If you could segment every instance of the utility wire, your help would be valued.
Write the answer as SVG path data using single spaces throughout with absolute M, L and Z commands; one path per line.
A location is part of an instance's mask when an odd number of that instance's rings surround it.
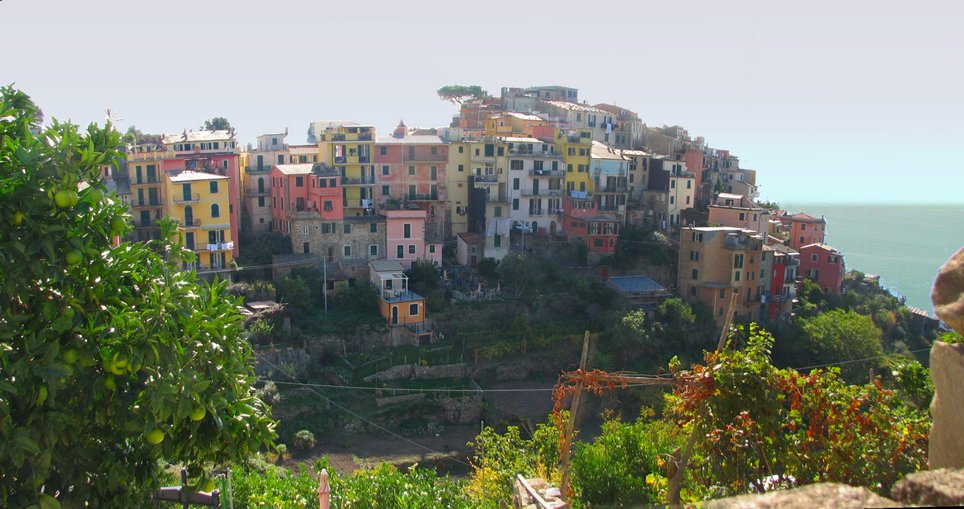
M 799 371 L 809 370 L 826 367 L 830 367 L 862 362 L 884 358 L 890 356 L 886 354 L 885 355 L 881 355 L 863 358 L 847 360 L 824 364 L 818 365 L 790 368 Z M 930 350 L 929 347 L 910 351 L 909 353 L 918 353 Z
M 447 457 L 445 453 L 430 448 L 396 433 L 369 420 L 361 416 L 320 393 L 311 387 L 299 381 L 291 375 L 286 373 L 273 363 L 268 360 L 261 355 L 255 354 L 264 362 L 278 371 L 284 373 L 296 383 L 302 386 L 332 405 L 340 409 L 354 417 L 382 431 L 403 441 L 427 451 L 431 453 L 439 455 L 446 459 L 459 463 L 471 468 L 470 464 L 454 457 Z

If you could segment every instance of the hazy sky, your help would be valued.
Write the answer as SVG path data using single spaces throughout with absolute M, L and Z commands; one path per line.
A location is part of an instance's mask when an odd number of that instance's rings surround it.
M 215 115 L 227 116 L 245 143 L 261 133 L 289 128 L 292 142 L 302 142 L 310 120 L 347 119 L 374 124 L 385 134 L 402 118 L 410 127 L 447 125 L 456 107 L 437 98 L 435 90 L 445 84 L 479 84 L 496 95 L 502 86 L 573 85 L 588 102 L 613 102 L 636 110 L 648 125 L 681 124 L 716 148 L 726 148 L 741 157 L 741 166 L 757 169 L 764 199 L 797 201 L 964 203 L 964 103 L 959 96 L 964 88 L 964 2 L 923 0 L 914 2 L 725 0 L 593 2 L 332 1 L 167 0 L 163 2 L 34 0 L 1 0 L 0 18 L 3 28 L 0 56 L 0 83 L 17 83 L 51 116 L 80 123 L 102 120 L 108 106 L 122 119 L 121 129 L 133 124 L 145 132 L 179 132 Z

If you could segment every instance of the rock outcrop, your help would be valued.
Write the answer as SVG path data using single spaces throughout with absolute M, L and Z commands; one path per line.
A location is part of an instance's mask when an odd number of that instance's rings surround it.
M 897 502 L 880 496 L 865 488 L 855 487 L 834 483 L 820 483 L 792 489 L 775 491 L 763 494 L 738 496 L 710 501 L 699 506 L 708 509 L 786 509 L 809 508 L 842 509 L 879 508 L 901 506 Z
M 894 485 L 891 491 L 891 497 L 905 505 L 948 506 L 959 506 L 964 505 L 964 470 L 956 470 L 941 469 L 937 470 L 917 472 L 909 475 Z
M 932 289 L 932 300 L 937 316 L 953 329 L 960 334 L 964 334 L 964 247 L 955 253 L 939 270 Z
M 935 393 L 931 406 L 932 424 L 929 439 L 929 469 L 964 468 L 964 392 L 964 387 L 961 383 L 964 378 L 964 344 L 949 344 L 935 341 L 930 354 L 930 367 Z M 932 300 L 938 317 L 959 333 L 964 333 L 964 247 L 949 259 L 939 271 L 932 292 Z

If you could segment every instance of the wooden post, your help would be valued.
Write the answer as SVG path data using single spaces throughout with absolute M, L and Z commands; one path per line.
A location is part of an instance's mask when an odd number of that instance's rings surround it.
M 668 476 L 667 503 L 670 508 L 681 507 L 681 488 L 687 464 L 698 436 L 698 420 L 702 418 L 708 409 L 704 401 L 698 416 L 694 420 L 694 427 L 688 439 L 681 456 L 677 458 L 675 454 L 670 457 L 667 467 Z M 729 327 L 734 315 L 737 303 L 738 295 L 735 289 L 732 294 L 721 334 L 718 343 L 716 352 L 722 351 L 725 347 Z M 674 453 L 678 453 L 678 449 Z
M 561 458 L 562 476 L 560 488 L 561 494 L 564 500 L 569 501 L 568 489 L 570 477 L 569 466 L 570 453 L 573 440 L 573 435 L 575 428 L 575 423 L 584 383 L 581 380 L 577 382 L 571 405 L 570 418 L 567 427 L 563 448 L 561 452 Z M 584 338 L 579 370 L 585 373 L 587 361 L 590 333 L 587 329 L 584 334 Z

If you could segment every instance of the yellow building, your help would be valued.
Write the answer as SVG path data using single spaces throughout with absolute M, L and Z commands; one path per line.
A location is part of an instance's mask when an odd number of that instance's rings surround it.
M 514 112 L 504 112 L 498 113 L 484 121 L 484 134 L 488 136 L 501 136 L 534 137 L 534 127 L 545 127 L 551 125 L 548 121 L 538 116 L 530 114 Z
M 129 177 L 131 189 L 130 206 L 135 228 L 133 234 L 133 240 L 142 242 L 160 239 L 160 229 L 154 222 L 164 217 L 164 197 L 161 170 L 164 157 L 169 153 L 159 145 L 143 145 L 132 148 L 128 156 Z
M 164 190 L 166 215 L 177 221 L 179 233 L 186 248 L 195 252 L 198 259 L 192 264 L 185 264 L 185 269 L 191 269 L 200 272 L 229 268 L 233 259 L 234 239 L 231 234 L 229 177 L 220 175 L 186 170 L 177 172 L 169 172 L 164 179 Z
M 565 164 L 565 174 L 564 183 L 566 191 L 585 191 L 591 193 L 595 190 L 592 177 L 590 171 L 590 163 L 592 148 L 592 129 L 557 129 L 554 136 L 555 152 L 563 155 Z
M 341 176 L 344 198 L 344 216 L 360 216 L 373 212 L 375 192 L 375 174 L 373 157 L 375 136 L 375 127 L 368 125 L 363 125 L 352 122 L 336 121 L 327 122 L 321 121 L 312 124 L 312 132 L 318 143 L 318 157 L 319 161 L 335 168 Z
M 468 224 L 469 188 L 468 176 L 472 175 L 470 158 L 471 148 L 470 142 L 454 142 L 449 145 L 446 177 L 447 181 L 447 189 L 449 221 L 453 235 L 469 231 Z

